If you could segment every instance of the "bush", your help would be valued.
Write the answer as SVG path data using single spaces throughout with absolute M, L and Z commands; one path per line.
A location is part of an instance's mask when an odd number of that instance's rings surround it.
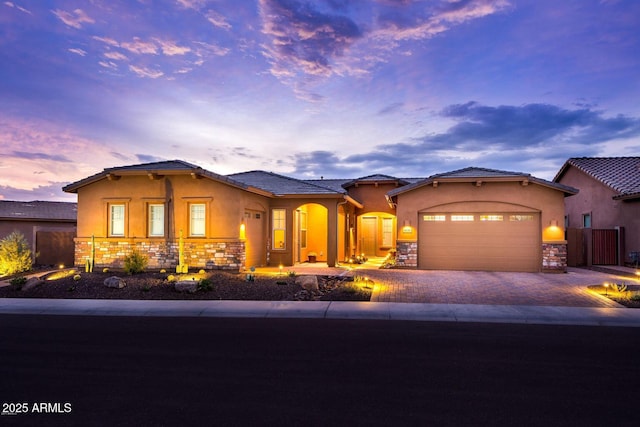
M 148 263 L 148 259 L 138 251 L 135 250 L 130 254 L 124 257 L 124 269 L 127 274 L 135 274 L 144 272 L 146 268 Z
M 30 270 L 32 265 L 32 253 L 26 240 L 25 239 L 23 234 L 17 231 L 15 231 L 10 234 L 0 241 L 0 276 L 7 275 L 11 275 Z
M 200 279 L 197 286 L 197 290 L 200 291 L 205 291 L 203 292 L 211 291 L 213 287 L 212 282 L 208 279 Z
M 21 277 L 16 277 L 12 279 L 11 279 L 10 283 L 20 288 L 27 282 L 27 278 L 23 276 L 19 276 Z

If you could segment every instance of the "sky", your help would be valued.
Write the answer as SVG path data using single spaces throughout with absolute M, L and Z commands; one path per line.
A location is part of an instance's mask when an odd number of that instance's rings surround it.
M 640 156 L 640 2 L 636 0 L 316 0 L 0 0 L 0 199 L 74 201 L 75 195 L 63 193 L 60 187 L 111 167 L 174 159 L 190 162 L 221 175 L 260 169 L 302 179 L 355 178 L 379 173 L 404 178 L 424 177 L 472 166 L 528 173 L 550 181 L 568 158 L 587 156 Z

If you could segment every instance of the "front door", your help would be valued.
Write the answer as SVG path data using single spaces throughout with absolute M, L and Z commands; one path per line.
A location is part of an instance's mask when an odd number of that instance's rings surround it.
M 361 233 L 361 252 L 368 256 L 375 256 L 377 249 L 377 217 L 363 217 L 361 221 L 362 228 Z

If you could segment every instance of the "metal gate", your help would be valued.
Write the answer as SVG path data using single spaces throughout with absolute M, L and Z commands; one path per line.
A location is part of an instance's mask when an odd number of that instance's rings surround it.
M 614 229 L 592 229 L 592 265 L 618 265 L 618 255 L 617 251 L 618 243 L 618 232 Z

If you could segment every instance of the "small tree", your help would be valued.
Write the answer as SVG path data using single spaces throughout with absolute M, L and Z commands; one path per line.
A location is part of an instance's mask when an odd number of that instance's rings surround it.
M 10 275 L 19 273 L 30 270 L 32 266 L 32 253 L 26 240 L 23 234 L 18 231 L 14 231 L 0 241 L 0 275 Z

